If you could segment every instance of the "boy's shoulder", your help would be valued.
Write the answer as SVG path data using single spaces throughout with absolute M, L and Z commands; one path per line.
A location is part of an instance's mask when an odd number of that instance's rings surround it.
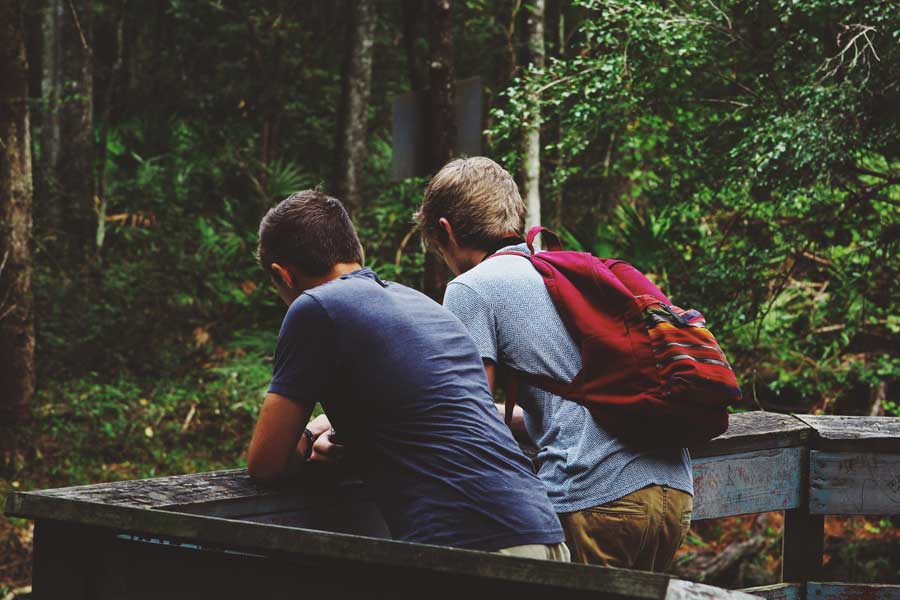
M 504 294 L 519 291 L 523 288 L 538 285 L 543 286 L 543 280 L 528 260 L 524 257 L 512 255 L 489 256 L 484 261 L 453 279 L 450 283 L 463 285 L 481 294 Z

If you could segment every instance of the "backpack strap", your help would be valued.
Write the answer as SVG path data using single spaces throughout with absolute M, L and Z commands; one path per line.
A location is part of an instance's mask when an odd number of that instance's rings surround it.
M 514 409 L 517 403 L 519 395 L 519 378 L 512 369 L 505 368 L 504 380 L 505 404 L 505 422 L 507 426 L 511 427 Z
M 556 233 L 542 226 L 535 226 L 530 229 L 525 240 L 532 255 L 536 253 L 535 252 L 533 244 L 538 235 L 544 233 L 543 237 L 546 243 L 546 250 L 551 251 L 560 251 L 563 249 L 560 239 Z

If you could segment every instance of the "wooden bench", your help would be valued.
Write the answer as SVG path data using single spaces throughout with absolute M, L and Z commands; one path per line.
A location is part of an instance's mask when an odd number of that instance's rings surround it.
M 746 598 L 748 593 L 779 600 L 900 600 L 900 587 L 820 583 L 825 514 L 900 514 L 900 419 L 794 416 L 766 413 L 733 415 L 728 433 L 694 450 L 695 520 L 779 510 L 785 510 L 782 584 L 732 592 L 651 573 L 530 560 L 472 551 L 392 541 L 364 485 L 350 474 L 331 469 L 311 469 L 293 486 L 274 488 L 257 486 L 243 469 L 10 494 L 5 513 L 35 520 L 34 588 L 38 598 L 281 597 L 321 594 L 331 597 L 404 597 L 513 594 L 524 598 L 555 596 L 628 599 Z

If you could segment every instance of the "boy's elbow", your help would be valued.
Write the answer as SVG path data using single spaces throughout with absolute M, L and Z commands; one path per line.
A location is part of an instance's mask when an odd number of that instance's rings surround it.
M 247 466 L 249 477 L 258 483 L 267 484 L 273 483 L 283 476 L 283 469 L 266 461 L 254 460 L 252 456 L 248 458 Z

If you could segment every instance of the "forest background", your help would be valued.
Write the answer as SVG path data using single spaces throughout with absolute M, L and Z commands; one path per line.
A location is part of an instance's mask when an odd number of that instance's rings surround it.
M 892 1 L 816 0 L 440 0 L 293 2 L 283 0 L 1 0 L 0 85 L 4 161 L 0 181 L 0 416 L 3 457 L 0 501 L 8 491 L 243 466 L 245 448 L 270 374 L 271 357 L 283 308 L 254 258 L 258 221 L 266 209 L 295 190 L 317 186 L 345 200 L 360 231 L 368 262 L 379 274 L 440 296 L 445 273 L 423 251 L 410 221 L 428 178 L 392 179 L 392 98 L 428 87 L 429 170 L 457 153 L 452 124 L 453 81 L 478 76 L 484 87 L 484 151 L 516 175 L 534 218 L 562 231 L 569 247 L 626 258 L 650 274 L 678 303 L 702 309 L 738 372 L 748 402 L 740 410 L 900 416 L 900 14 Z M 696 523 L 675 569 L 682 575 L 728 586 L 758 585 L 776 579 L 781 516 L 774 514 Z M 900 583 L 900 540 L 896 519 L 828 519 L 827 579 Z M 31 533 L 28 522 L 0 518 L 0 593 L 27 584 Z M 727 565 L 715 560 L 725 548 L 749 540 Z

